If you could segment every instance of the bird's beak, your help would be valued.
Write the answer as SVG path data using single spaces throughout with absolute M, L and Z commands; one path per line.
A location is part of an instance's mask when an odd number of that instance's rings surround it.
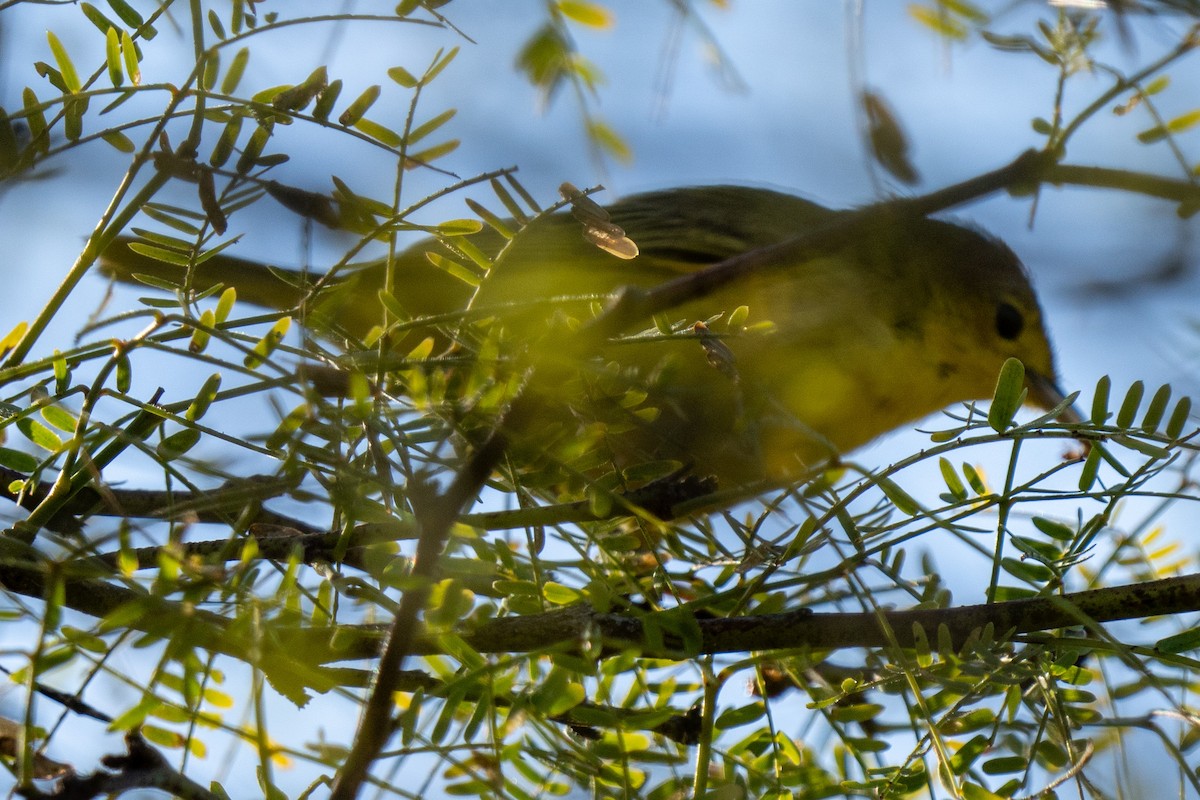
M 1053 379 L 1027 368 L 1026 373 L 1026 382 L 1028 389 L 1028 402 L 1048 410 L 1063 407 L 1057 418 L 1061 423 L 1079 423 L 1083 421 L 1083 417 L 1074 405 L 1065 405 L 1066 397 Z

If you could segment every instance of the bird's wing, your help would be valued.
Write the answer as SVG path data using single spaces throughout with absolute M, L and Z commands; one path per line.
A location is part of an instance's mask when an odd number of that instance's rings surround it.
M 619 226 L 640 251 L 636 257 L 626 261 L 584 240 L 585 225 L 567 212 L 539 219 L 524 229 L 496 255 L 495 265 L 476 298 L 476 305 L 512 303 L 561 296 L 607 295 L 624 285 L 650 286 L 719 262 L 733 255 L 788 239 L 816 226 L 836 213 L 801 198 L 768 190 L 729 186 L 709 186 L 659 191 L 633 196 L 607 207 L 612 223 Z

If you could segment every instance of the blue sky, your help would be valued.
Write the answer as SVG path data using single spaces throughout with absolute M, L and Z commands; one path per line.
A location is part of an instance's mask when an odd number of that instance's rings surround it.
M 684 26 L 677 53 L 666 53 L 676 20 L 667 2 L 613 1 L 616 26 L 607 32 L 577 31 L 580 47 L 607 75 L 593 106 L 633 147 L 633 162 L 596 165 L 580 135 L 579 111 L 567 91 L 542 110 L 536 92 L 511 68 L 519 47 L 539 23 L 542 4 L 534 0 L 461 0 L 443 9 L 476 43 L 418 26 L 365 24 L 288 30 L 262 39 L 248 78 L 256 88 L 300 81 L 320 62 L 345 81 L 347 99 L 371 83 L 385 83 L 385 94 L 370 116 L 399 125 L 408 99 L 383 73 L 398 63 L 417 73 L 438 48 L 461 46 L 460 56 L 424 96 L 417 118 L 430 117 L 453 105 L 459 113 L 443 130 L 463 145 L 439 165 L 465 176 L 517 164 L 520 178 L 544 203 L 553 201 L 558 183 L 606 184 L 613 196 L 666 186 L 728 182 L 785 189 L 837 208 L 868 202 L 897 187 L 872 183 L 852 98 L 863 84 L 883 94 L 908 128 L 924 191 L 995 168 L 1040 141 L 1029 120 L 1050 114 L 1056 86 L 1054 70 L 1037 59 L 1001 53 L 978 40 L 950 47 L 913 21 L 902 3 L 868 3 L 857 16 L 850 5 L 817 0 L 735 0 L 727 11 L 704 5 L 703 18 L 746 86 L 730 90 L 713 70 L 702 37 Z M 993 197 L 952 213 L 1002 236 L 1026 262 L 1044 301 L 1066 386 L 1088 393 L 1101 374 L 1109 373 L 1120 390 L 1134 379 L 1175 383 L 1178 394 L 1197 391 L 1196 276 L 1195 221 L 1179 223 L 1170 205 L 1116 192 L 1046 189 L 1031 228 L 1029 198 Z M 125 168 L 123 158 L 99 143 L 55 161 L 60 172 L 45 181 L 13 187 L 0 196 L 0 238 L 7 254 L 7 301 L 0 309 L 0 332 L 40 307 L 92 228 Z M 76 7 L 20 6 L 2 11 L 5 52 L 0 94 L 5 108 L 17 107 L 20 87 L 33 84 L 44 97 L 52 93 L 28 66 L 37 59 L 50 61 L 43 30 L 53 28 L 82 66 L 100 64 L 95 38 Z M 272 177 L 309 189 L 324 190 L 335 173 L 363 193 L 390 196 L 392 173 L 377 153 L 326 133 L 295 128 L 279 133 L 295 158 Z M 1167 148 L 1139 145 L 1133 137 L 1152 123 L 1137 112 L 1122 118 L 1105 113 L 1073 145 L 1067 160 L 1175 174 Z M 234 227 L 248 232 L 237 253 L 292 264 L 333 256 L 346 242 L 325 234 L 305 245 L 299 220 L 265 202 L 248 221 L 235 217 Z M 1136 19 L 1132 45 L 1112 41 L 1101 50 L 1106 60 L 1122 67 L 1149 62 L 1168 47 L 1177 22 Z M 182 81 L 191 45 L 181 40 L 172 48 L 156 43 L 143 67 L 147 81 Z M 1194 59 L 1170 71 L 1174 82 L 1159 99 L 1167 117 L 1186 111 L 1200 93 Z M 70 338 L 108 286 L 97 276 L 80 287 L 53 335 Z M 1071 82 L 1064 104 L 1067 114 L 1082 108 L 1109 86 L 1111 78 L 1099 72 Z M 927 439 L 909 432 L 863 452 L 863 463 L 884 464 L 924 444 Z M 1053 14 L 1033 3 L 1014 7 L 996 22 L 999 31 L 1027 32 L 1033 19 Z M 1154 272 L 1175 252 L 1183 252 L 1186 269 L 1177 281 L 1162 285 L 1127 279 Z M 414 171 L 406 189 L 415 198 L 442 185 L 443 177 Z M 457 197 L 437 206 L 430 221 L 467 215 Z M 1082 290 L 1095 281 L 1118 282 L 1121 288 L 1105 295 Z M 129 305 L 140 292 L 120 290 L 116 303 Z M 659 80 L 666 64 L 674 76 L 665 92 Z M 973 600 L 970 576 L 964 575 L 962 600 Z M 147 115 L 162 105 L 161 95 L 144 102 Z M 276 713 L 289 724 L 294 712 L 282 707 Z M 366 2 L 341 6 L 366 11 Z M 160 36 L 177 36 L 165 23 Z M 200 382 L 206 374 L 175 379 Z M 1053 459 L 1061 445 L 1043 451 Z

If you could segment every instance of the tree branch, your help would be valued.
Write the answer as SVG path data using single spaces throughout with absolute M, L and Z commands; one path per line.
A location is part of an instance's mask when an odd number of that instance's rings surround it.
M 700 633 L 698 649 L 686 654 L 681 641 L 667 641 L 662 648 L 647 647 L 644 620 L 632 616 L 597 612 L 586 606 L 575 606 L 546 614 L 494 619 L 462 638 L 480 653 L 526 652 L 581 642 L 599 632 L 609 653 L 628 646 L 640 647 L 644 657 L 679 658 L 703 654 L 732 653 L 795 648 L 831 649 L 886 646 L 893 640 L 908 648 L 916 643 L 915 630 L 921 629 L 929 642 L 936 642 L 939 629 L 944 625 L 954 646 L 961 646 L 971 635 L 990 625 L 998 638 L 1038 631 L 1200 610 L 1200 573 L 1186 576 L 1066 594 L 1060 596 L 946 608 L 874 613 L 814 613 L 808 609 L 757 616 L 695 620 Z M 414 654 L 439 652 L 435 638 L 418 641 Z
M 70 774 L 58 780 L 54 792 L 47 793 L 30 784 L 14 789 L 16 795 L 33 800 L 87 800 L 102 796 L 116 796 L 130 790 L 153 788 L 168 792 L 171 796 L 185 800 L 218 800 L 222 796 L 211 792 L 173 768 L 161 754 L 147 743 L 135 730 L 125 736 L 127 754 L 104 756 L 101 762 L 116 772 L 99 771 L 85 775 Z

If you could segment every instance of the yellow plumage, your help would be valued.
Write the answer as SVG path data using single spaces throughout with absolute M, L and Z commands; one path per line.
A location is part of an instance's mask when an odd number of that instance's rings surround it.
M 545 427 L 513 445 L 529 459 L 581 459 L 580 449 L 594 448 L 588 474 L 653 460 L 677 460 L 730 486 L 761 478 L 796 480 L 815 465 L 953 403 L 990 396 L 1001 364 L 1011 356 L 1023 361 L 1029 374 L 1030 401 L 1046 407 L 1060 402 L 1053 359 L 1036 298 L 1018 258 L 999 241 L 958 225 L 926 219 L 901 223 L 882 217 L 850 245 L 828 256 L 737 282 L 665 315 L 683 332 L 696 321 L 713 321 L 708 333 L 655 334 L 653 329 L 612 343 L 560 385 L 533 387 L 548 408 Z M 476 290 L 430 264 L 426 252 L 453 255 L 435 240 L 419 242 L 394 260 L 392 282 L 396 299 L 413 317 L 471 309 L 471 319 L 494 318 L 497 327 L 448 326 L 442 333 L 473 342 L 489 334 L 503 364 L 519 365 L 532 347 L 552 354 L 571 318 L 588 317 L 592 300 L 625 285 L 651 286 L 740 253 L 794 237 L 840 214 L 781 192 L 720 186 L 659 191 L 632 197 L 607 207 L 612 219 L 638 247 L 638 257 L 621 259 L 584 240 L 581 223 L 566 213 L 537 218 L 510 241 L 489 230 L 470 239 L 495 262 Z M 362 336 L 384 320 L 377 294 L 385 281 L 383 262 L 352 270 L 306 304 L 312 324 L 332 335 Z M 297 278 L 283 280 L 262 265 L 220 255 L 201 264 L 194 277 L 196 289 L 220 282 L 237 287 L 241 300 L 289 310 L 305 295 Z M 104 270 L 124 281 L 139 273 L 182 280 L 181 268 L 139 256 L 122 240 L 105 254 Z M 722 321 L 739 305 L 750 308 L 745 326 L 726 330 Z M 473 409 L 479 396 L 462 396 L 457 414 L 470 431 Z M 512 373 L 501 368 L 490 374 L 493 383 Z

